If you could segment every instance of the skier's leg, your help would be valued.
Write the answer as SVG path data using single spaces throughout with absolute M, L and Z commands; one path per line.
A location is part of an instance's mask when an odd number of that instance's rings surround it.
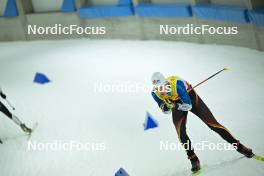
M 216 132 L 224 139 L 228 142 L 232 144 L 237 144 L 239 141 L 235 138 L 232 135 L 227 128 L 226 128 L 216 120 L 210 110 L 200 97 L 197 95 L 195 91 L 191 91 L 190 94 L 192 100 L 193 106 L 191 112 L 192 112 L 196 115 L 211 129 Z
M 178 136 L 179 140 L 182 144 L 186 151 L 188 156 L 189 157 L 193 155 L 194 155 L 194 151 L 191 145 L 191 141 L 188 136 L 186 132 L 186 126 L 187 116 L 188 112 L 186 111 L 180 111 L 175 108 L 172 110 L 172 114 L 173 122 L 175 126 Z
M 192 169 L 190 169 L 194 172 L 199 170 L 200 168 L 200 162 L 198 158 L 194 152 L 194 149 L 192 148 L 191 141 L 188 136 L 186 132 L 186 125 L 188 112 L 186 111 L 180 111 L 175 108 L 172 111 L 173 122 L 175 126 L 178 136 L 179 140 L 182 144 L 186 151 L 188 156 L 188 159 L 190 159 L 192 165 Z
M 191 91 L 190 94 L 192 101 L 193 107 L 191 111 L 192 112 L 200 118 L 209 128 L 218 133 L 221 137 L 234 146 L 237 147 L 237 151 L 250 158 L 253 157 L 253 153 L 251 149 L 246 147 L 242 144 L 241 144 L 239 140 L 238 140 L 234 137 L 232 135 L 227 128 L 226 128 L 218 122 L 217 121 L 214 117 L 210 110 L 200 97 L 197 95 L 195 91 Z

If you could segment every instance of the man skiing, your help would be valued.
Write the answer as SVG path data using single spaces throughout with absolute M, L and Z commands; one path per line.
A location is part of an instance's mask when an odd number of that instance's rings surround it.
M 172 116 L 175 127 L 180 141 L 185 149 L 187 153 L 188 159 L 190 159 L 192 167 L 191 170 L 196 173 L 200 168 L 200 162 L 191 145 L 191 141 L 188 136 L 186 132 L 186 123 L 187 119 L 188 111 L 190 111 L 197 116 L 212 130 L 219 134 L 222 138 L 235 147 L 237 151 L 249 158 L 252 158 L 254 155 L 251 149 L 246 147 L 240 143 L 240 141 L 233 137 L 229 131 L 224 126 L 217 122 L 213 115 L 207 106 L 194 90 L 193 90 L 191 85 L 186 81 L 176 76 L 172 76 L 165 78 L 161 72 L 155 72 L 152 76 L 152 83 L 154 87 L 152 93 L 153 98 L 158 104 L 161 109 L 164 113 L 170 113 L 172 110 Z
M 17 124 L 25 133 L 29 134 L 33 131 L 29 128 L 23 123 L 13 114 L 6 108 L 4 104 L 0 101 L 0 111 L 3 113 L 12 120 L 13 120 L 13 122 Z M 3 93 L 1 87 L 0 90 L 0 95 L 2 99 L 6 99 L 6 95 Z M 0 143 L 2 143 L 1 141 L 0 139 Z

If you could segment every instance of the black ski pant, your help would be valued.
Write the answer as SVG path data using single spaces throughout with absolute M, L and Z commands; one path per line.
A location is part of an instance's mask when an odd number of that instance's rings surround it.
M 197 94 L 193 89 L 189 94 L 192 102 L 192 107 L 191 112 L 200 118 L 209 128 L 217 133 L 225 140 L 229 143 L 233 145 L 235 145 L 239 143 L 239 141 L 232 136 L 228 129 L 219 123 L 217 121 L 209 109 L 203 101 Z M 191 144 L 191 141 L 188 136 L 186 132 L 186 126 L 188 111 L 180 111 L 175 108 L 172 110 L 172 114 L 173 122 L 175 126 L 178 136 L 179 139 L 186 151 L 189 158 L 191 158 L 195 155 L 194 150 Z M 180 103 L 180 100 L 179 100 L 174 103 Z

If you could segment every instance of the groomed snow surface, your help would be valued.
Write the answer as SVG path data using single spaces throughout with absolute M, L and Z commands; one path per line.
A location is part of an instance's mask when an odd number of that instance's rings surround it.
M 16 108 L 13 112 L 23 121 L 31 127 L 36 121 L 40 124 L 32 136 L 31 142 L 42 143 L 66 143 L 72 141 L 83 143 L 102 145 L 96 150 L 74 150 L 70 151 L 54 150 L 29 150 L 27 138 L 21 137 L 8 141 L 0 146 L 0 176 L 7 176 L 112 176 L 121 166 L 132 176 L 173 176 L 190 175 L 190 163 L 183 150 L 160 150 L 160 142 L 165 142 L 178 144 L 178 138 L 170 115 L 162 114 L 149 92 L 141 90 L 134 92 L 121 92 L 116 89 L 112 92 L 95 92 L 95 85 L 119 84 L 151 86 L 150 78 L 152 73 L 156 71 L 162 72 L 166 75 L 177 75 L 187 80 L 194 85 L 227 65 L 230 70 L 221 74 L 202 85 L 196 90 L 210 108 L 219 122 L 226 126 L 242 143 L 251 147 L 257 154 L 264 154 L 263 128 L 264 120 L 264 114 L 263 110 L 264 100 L 263 88 L 264 84 L 264 53 L 249 49 L 226 46 L 214 46 L 172 42 L 144 41 L 123 41 L 69 40 L 63 41 L 16 42 L 0 44 L 0 83 L 3 90 Z M 211 176 L 232 176 L 236 175 L 245 176 L 264 176 L 264 164 L 255 160 L 243 158 L 237 159 L 242 156 L 235 151 L 206 150 L 196 151 L 201 163 L 209 166 L 204 175 Z M 212 131 L 195 116 L 189 112 L 187 127 L 188 133 L 194 144 L 203 141 L 217 143 L 223 143 L 222 138 Z M 23 134 L 18 127 L 1 113 L 0 138 L 9 138 Z M 159 127 L 148 131 L 143 131 L 143 124 L 148 110 L 159 123 Z M 43 85 L 34 84 L 33 79 L 36 72 L 43 72 L 51 79 L 51 83 Z

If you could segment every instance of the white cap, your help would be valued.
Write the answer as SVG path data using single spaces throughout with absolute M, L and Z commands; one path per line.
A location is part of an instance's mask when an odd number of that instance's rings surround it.
M 154 72 L 151 78 L 152 83 L 154 86 L 158 86 L 163 85 L 166 83 L 166 79 L 163 74 L 159 72 L 155 72 L 155 74 Z

